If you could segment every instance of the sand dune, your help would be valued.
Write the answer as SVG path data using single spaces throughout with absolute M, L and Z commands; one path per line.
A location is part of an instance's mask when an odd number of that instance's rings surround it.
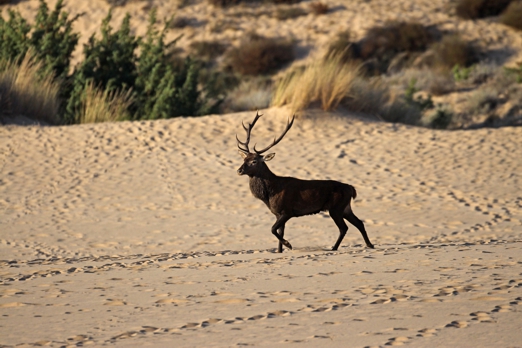
M 366 249 L 358 231 L 351 226 L 338 252 L 329 251 L 339 233 L 327 213 L 289 220 L 285 235 L 295 248 L 276 254 L 277 241 L 269 231 L 275 217 L 249 192 L 248 179 L 235 174 L 242 161 L 237 152 L 235 134 L 242 136 L 241 120 L 252 120 L 254 112 L 146 122 L 129 122 L 53 127 L 9 125 L 0 128 L 0 347 L 22 346 L 225 347 L 240 345 L 263 346 L 330 346 L 371 347 L 406 345 L 417 347 L 515 347 L 522 342 L 520 316 L 522 301 L 522 148 L 522 128 L 440 131 L 358 119 L 349 114 L 310 110 L 301 114 L 281 144 L 273 148 L 277 155 L 269 165 L 275 173 L 309 179 L 334 179 L 355 185 L 358 193 L 352 209 L 364 221 L 375 250 Z M 357 40 L 371 27 L 392 19 L 417 21 L 455 32 L 484 48 L 502 65 L 521 60 L 522 37 L 514 30 L 496 23 L 496 19 L 457 22 L 448 9 L 451 1 L 323 1 L 331 10 L 327 16 L 307 15 L 281 22 L 274 18 L 272 5 L 216 9 L 201 1 L 188 2 L 190 6 L 178 8 L 174 0 L 154 0 L 160 17 L 184 17 L 194 25 L 170 30 L 168 41 L 184 33 L 177 46 L 187 51 L 193 40 L 217 40 L 235 46 L 246 31 L 255 30 L 261 35 L 291 37 L 297 41 L 298 63 L 321 53 L 338 31 L 349 29 Z M 73 28 L 82 34 L 74 62 L 80 59 L 82 45 L 99 27 L 110 7 L 105 0 L 66 1 L 66 10 L 73 15 L 84 12 Z M 251 143 L 265 144 L 283 129 L 290 111 L 284 108 L 264 109 Z M 145 32 L 150 1 L 130 1 L 126 6 L 113 8 L 113 25 L 118 28 L 126 12 L 132 14 L 132 32 L 142 36 Z M 40 2 L 29 0 L 2 7 L 18 9 L 25 18 L 32 18 Z M 294 6 L 308 7 L 307 1 Z
M 276 156 L 269 166 L 275 173 L 312 179 L 329 178 L 353 184 L 359 192 L 353 210 L 364 222 L 376 250 L 365 249 L 359 232 L 352 226 L 338 252 L 328 251 L 337 238 L 337 228 L 326 214 L 290 220 L 285 236 L 296 249 L 275 254 L 277 242 L 269 230 L 275 218 L 249 192 L 247 179 L 234 173 L 242 162 L 236 150 L 235 133 L 242 135 L 241 120 L 250 121 L 253 112 L 149 122 L 129 122 L 61 127 L 0 127 L 0 271 L 1 345 L 48 345 L 183 346 L 282 345 L 303 343 L 307 346 L 326 344 L 362 347 L 409 344 L 416 346 L 516 346 L 521 341 L 519 315 L 522 299 L 521 255 L 522 219 L 520 127 L 446 132 L 361 120 L 341 114 L 326 114 L 313 109 L 300 117 L 280 145 L 275 148 Z M 264 111 L 251 141 L 264 144 L 283 128 L 289 110 L 272 108 Z

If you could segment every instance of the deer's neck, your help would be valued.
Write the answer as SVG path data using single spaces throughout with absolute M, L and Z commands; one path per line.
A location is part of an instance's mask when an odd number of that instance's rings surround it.
M 277 175 L 271 172 L 269 168 L 265 164 L 265 168 L 254 175 L 250 177 L 250 183 L 249 181 L 251 191 L 254 196 L 255 197 L 261 200 L 268 205 L 269 200 L 271 196 L 275 194 L 277 191 L 276 183 Z

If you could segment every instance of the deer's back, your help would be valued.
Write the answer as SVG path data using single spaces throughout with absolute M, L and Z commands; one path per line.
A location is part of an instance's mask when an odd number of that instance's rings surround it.
M 338 206 L 341 210 L 349 203 L 352 196 L 353 186 L 332 180 L 304 180 L 291 177 L 277 177 L 277 179 L 272 181 L 269 186 L 265 184 L 265 190 L 263 190 L 264 199 L 262 199 L 275 216 L 284 213 L 294 216 L 299 216 L 319 213 L 321 211 L 327 211 Z M 256 195 L 253 190 L 254 195 L 258 198 Z

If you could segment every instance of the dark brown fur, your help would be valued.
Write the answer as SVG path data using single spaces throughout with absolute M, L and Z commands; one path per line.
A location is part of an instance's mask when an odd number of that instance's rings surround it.
M 248 175 L 251 192 L 257 198 L 264 202 L 272 213 L 276 216 L 276 222 L 272 227 L 272 233 L 279 239 L 278 252 L 282 252 L 282 245 L 292 249 L 292 247 L 288 241 L 284 239 L 285 224 L 290 218 L 314 214 L 327 210 L 339 229 L 340 234 L 332 250 L 337 250 L 343 239 L 348 228 L 344 220 L 345 219 L 358 228 L 369 248 L 374 248 L 368 237 L 363 223 L 353 214 L 350 204 L 351 199 L 357 196 L 354 186 L 331 180 L 303 180 L 291 177 L 280 177 L 271 172 L 265 162 L 273 158 L 274 154 L 263 156 L 259 150 L 251 154 L 248 149 L 248 144 L 251 129 L 259 117 L 257 114 L 254 122 L 247 127 L 247 142 L 243 143 L 238 140 L 238 144 L 246 145 L 246 149 L 240 147 L 240 152 L 244 158 L 244 163 L 237 171 L 239 175 Z M 282 136 L 280 138 L 262 152 L 267 150 L 281 140 Z M 283 136 L 293 124 L 289 123 Z

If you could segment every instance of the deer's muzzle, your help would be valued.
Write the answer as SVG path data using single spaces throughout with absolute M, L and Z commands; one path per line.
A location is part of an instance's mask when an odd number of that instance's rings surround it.
M 239 175 L 243 175 L 244 173 L 243 166 L 242 166 L 237 170 L 237 174 Z

